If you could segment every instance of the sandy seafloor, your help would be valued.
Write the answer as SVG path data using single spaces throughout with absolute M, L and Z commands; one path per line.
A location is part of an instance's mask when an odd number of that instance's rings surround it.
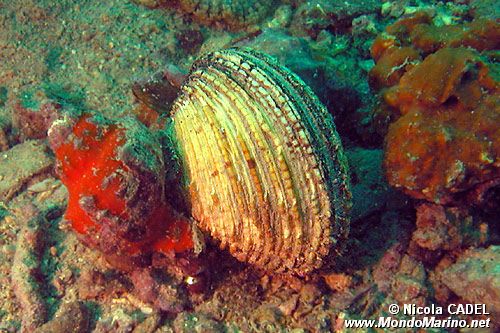
M 460 207 L 446 207 L 447 213 L 456 216 L 437 231 L 419 230 L 416 224 L 416 208 L 433 210 L 387 185 L 382 168 L 383 138 L 370 128 L 371 112 L 379 97 L 368 85 L 368 71 L 374 66 L 368 50 L 376 36 L 399 17 L 418 9 L 431 10 L 441 23 L 452 23 L 470 19 L 470 9 L 480 1 L 347 1 L 322 9 L 323 1 L 314 1 L 315 7 L 304 7 L 305 1 L 286 0 L 276 5 L 256 23 L 229 29 L 221 22 L 197 22 L 197 18 L 171 8 L 152 9 L 129 0 L 94 1 L 0 0 L 0 266 L 0 332 L 320 332 L 349 331 L 342 326 L 346 318 L 376 318 L 387 313 L 387 306 L 392 303 L 433 304 L 445 306 L 450 303 L 486 303 L 491 313 L 491 328 L 481 332 L 493 332 L 500 323 L 500 292 L 498 215 L 471 211 L 463 212 Z M 172 312 L 162 312 L 138 297 L 128 276 L 111 268 L 97 252 L 82 245 L 62 221 L 68 194 L 53 172 L 53 158 L 43 138 L 29 141 L 12 120 L 20 101 L 34 109 L 46 102 L 98 111 L 112 119 L 134 110 L 137 104 L 131 86 L 169 68 L 187 71 L 199 54 L 236 44 L 248 46 L 270 53 L 301 76 L 315 91 L 334 116 L 351 165 L 354 201 L 351 231 L 344 256 L 340 258 L 332 271 L 324 272 L 306 281 L 273 276 L 232 260 L 228 253 L 216 254 L 229 262 L 216 272 L 213 286 L 202 295 L 188 296 L 179 284 L 164 281 L 165 302 L 171 302 Z M 433 251 L 419 252 L 417 237 L 440 240 Z M 482 1 L 495 12 L 495 2 Z M 143 4 L 152 5 L 158 2 L 144 0 Z

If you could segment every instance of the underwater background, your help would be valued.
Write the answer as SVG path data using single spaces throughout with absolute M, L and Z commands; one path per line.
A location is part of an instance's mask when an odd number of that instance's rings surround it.
M 500 325 L 500 244 L 499 231 L 500 197 L 500 4 L 493 0 L 424 1 L 326 0 L 247 0 L 124 0 L 94 1 L 0 0 L 0 332 L 350 332 L 343 324 L 349 318 L 369 319 L 387 315 L 388 304 L 413 304 L 420 306 L 478 303 L 486 305 L 491 324 L 481 332 L 495 332 Z M 115 130 L 126 117 L 141 120 L 138 126 L 159 134 L 169 128 L 169 114 L 191 67 L 200 56 L 233 47 L 246 48 L 267 54 L 295 74 L 319 97 L 308 107 L 321 109 L 321 103 L 333 117 L 342 145 L 337 182 L 348 189 L 339 190 L 338 207 L 349 207 L 350 231 L 336 230 L 340 246 L 328 263 L 309 274 L 276 274 L 219 248 L 220 240 L 205 233 L 205 256 L 194 259 L 173 253 L 149 271 L 134 262 L 102 255 L 114 249 L 83 240 L 68 222 L 71 211 L 63 161 L 84 165 L 98 159 L 93 165 L 108 170 L 112 162 L 98 160 L 103 147 L 90 145 L 80 152 L 58 150 L 64 131 L 49 131 L 63 116 L 76 123 L 79 115 L 91 113 L 102 119 L 103 131 L 81 140 L 98 141 Z M 189 206 L 173 193 L 160 194 L 187 213 Z M 145 153 L 167 151 L 171 142 L 165 138 Z M 166 183 L 175 182 L 182 170 L 167 170 Z M 138 162 L 140 170 L 154 170 L 146 160 Z M 479 330 L 434 328 L 436 332 Z M 152 193 L 153 181 L 145 179 L 143 185 Z M 150 141 L 140 139 L 136 145 L 149 148 Z M 98 195 L 112 197 L 111 191 L 104 188 Z M 254 66 L 275 66 L 270 59 Z M 81 138 L 68 128 L 63 135 Z M 83 191 L 88 184 L 82 182 L 74 188 Z M 95 209 L 92 222 L 99 220 L 99 210 Z M 112 235 L 103 242 L 119 242 Z M 173 252 L 186 243 L 177 242 Z M 471 320 L 470 315 L 452 316 Z M 299 84 L 297 91 L 308 91 Z M 93 127 L 82 130 L 93 134 Z M 405 318 L 403 312 L 393 318 Z

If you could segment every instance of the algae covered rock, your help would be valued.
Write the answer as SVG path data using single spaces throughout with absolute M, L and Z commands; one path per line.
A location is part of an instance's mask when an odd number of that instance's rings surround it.
M 382 167 L 383 153 L 382 149 L 368 149 L 356 148 L 345 151 L 350 165 L 353 199 L 353 208 L 351 214 L 352 221 L 363 218 L 378 210 L 382 209 L 385 205 L 396 199 L 396 193 L 389 186 L 385 178 Z
M 441 281 L 459 296 L 468 302 L 485 304 L 490 313 L 500 314 L 500 246 L 491 246 L 485 249 L 472 249 L 465 252 L 457 261 L 457 262 L 442 272 Z
M 7 201 L 14 197 L 17 192 L 34 177 L 49 171 L 54 162 L 48 154 L 48 146 L 42 141 L 27 141 L 17 145 L 0 155 L 0 201 Z

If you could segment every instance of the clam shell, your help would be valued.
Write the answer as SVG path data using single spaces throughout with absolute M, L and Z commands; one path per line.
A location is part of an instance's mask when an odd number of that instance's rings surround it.
M 185 183 L 193 217 L 199 222 L 199 226 L 220 241 L 221 248 L 227 248 L 238 259 L 269 271 L 291 273 L 303 276 L 322 265 L 326 257 L 337 252 L 348 231 L 348 212 L 350 205 L 346 160 L 331 116 L 311 90 L 300 78 L 263 53 L 242 49 L 230 49 L 209 54 L 195 63 L 179 97 L 173 104 L 173 127 L 186 177 Z

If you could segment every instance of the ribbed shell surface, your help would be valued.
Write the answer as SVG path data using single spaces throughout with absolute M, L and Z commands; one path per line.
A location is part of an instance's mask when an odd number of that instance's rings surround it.
M 174 129 L 186 177 L 185 181 L 193 216 L 202 228 L 219 240 L 222 248 L 227 248 L 239 260 L 253 264 L 268 271 L 294 273 L 302 276 L 321 266 L 325 257 L 339 248 L 338 243 L 346 237 L 348 228 L 348 211 L 350 203 L 346 164 L 341 145 L 331 116 L 310 89 L 297 76 L 265 54 L 242 49 L 230 49 L 209 54 L 196 62 L 173 107 Z

